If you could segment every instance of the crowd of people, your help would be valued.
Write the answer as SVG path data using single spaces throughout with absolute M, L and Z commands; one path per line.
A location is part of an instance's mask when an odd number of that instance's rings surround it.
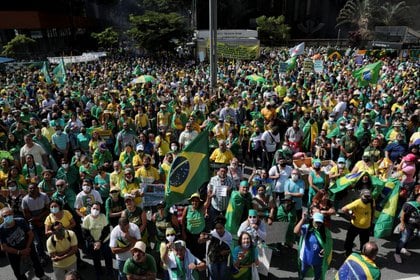
M 197 63 L 193 60 L 164 57 L 155 58 L 109 57 L 92 62 L 67 65 L 65 84 L 49 83 L 40 69 L 21 69 L 0 74 L 0 139 L 1 159 L 0 180 L 1 194 L 0 243 L 17 279 L 27 279 L 25 274 L 32 266 L 40 279 L 49 279 L 42 268 L 52 263 L 55 279 L 79 279 L 78 271 L 85 266 L 84 257 L 92 258 L 96 279 L 257 279 L 260 251 L 274 221 L 289 222 L 284 246 L 298 249 L 298 279 L 311 275 L 316 279 L 324 279 L 332 254 L 332 217 L 341 214 L 351 219 L 343 249 L 347 258 L 337 274 L 336 279 L 352 279 L 351 274 L 363 274 L 367 271 L 351 269 L 355 261 L 369 268 L 372 279 L 380 279 L 380 270 L 374 263 L 379 247 L 369 240 L 372 228 L 376 195 L 371 182 L 371 176 L 399 176 L 402 185 L 399 198 L 401 238 L 396 246 L 395 263 L 402 263 L 402 256 L 409 257 L 408 243 L 418 232 L 420 224 L 420 188 L 417 184 L 420 137 L 419 124 L 419 89 L 418 64 L 395 57 L 383 56 L 379 83 L 360 87 L 352 71 L 379 58 L 366 56 L 359 66 L 352 55 L 329 59 L 326 49 L 311 48 L 297 58 L 297 67 L 283 73 L 278 64 L 289 57 L 286 49 L 264 50 L 257 61 L 225 61 L 219 64 L 217 88 L 210 89 L 207 65 Z M 207 186 L 197 186 L 197 192 L 189 197 L 186 205 L 168 205 L 164 200 L 145 206 L 148 185 L 165 183 L 176 156 L 204 130 L 209 132 L 209 157 L 213 174 Z M 359 172 L 366 174 L 353 187 L 334 196 L 328 190 L 343 175 Z M 323 72 L 304 71 L 303 61 L 315 54 L 323 60 Z M 143 83 L 132 82 L 137 75 L 150 75 L 150 81 Z M 353 252 L 353 242 L 359 234 L 361 251 Z M 263 81 L 253 81 L 249 75 L 259 75 Z M 352 196 L 352 202 L 345 204 L 344 195 Z M 247 166 L 253 171 L 246 175 Z

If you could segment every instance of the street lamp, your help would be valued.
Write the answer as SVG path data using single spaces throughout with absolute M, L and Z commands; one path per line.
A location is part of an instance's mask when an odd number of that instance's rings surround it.
M 212 93 L 216 89 L 217 79 L 217 0 L 209 0 L 209 18 L 210 40 L 210 48 L 209 52 L 210 68 L 210 89 Z

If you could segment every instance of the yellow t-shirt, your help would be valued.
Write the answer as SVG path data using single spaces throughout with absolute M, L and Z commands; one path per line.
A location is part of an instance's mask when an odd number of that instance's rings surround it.
M 136 178 L 140 178 L 142 182 L 146 183 L 152 183 L 160 179 L 159 173 L 157 169 L 153 167 L 151 167 L 148 169 L 144 168 L 146 167 L 141 167 L 135 172 L 135 176 Z
M 358 172 L 366 172 L 370 175 L 376 175 L 374 174 L 378 172 L 378 164 L 376 163 L 374 163 L 370 166 L 368 166 L 362 159 L 355 164 L 356 165 L 354 166 L 358 168 Z
M 163 156 L 167 154 L 170 150 L 170 138 L 168 137 L 163 137 L 159 135 L 155 138 L 155 143 L 160 145 L 158 149 L 158 152 L 159 156 Z
M 70 247 L 77 246 L 78 244 L 77 238 L 74 232 L 70 230 L 66 230 L 64 238 L 61 240 L 57 240 L 54 234 L 53 236 L 49 237 L 46 244 L 47 244 L 47 249 L 49 254 L 56 253 L 60 254 L 61 253 L 67 251 Z M 76 254 L 72 255 L 59 261 L 53 262 L 53 267 L 62 268 L 66 268 L 73 264 L 77 261 Z M 52 240 L 53 238 L 55 241 L 55 247 Z
M 63 215 L 62 219 L 59 220 L 55 218 L 56 217 L 52 214 L 49 214 L 46 218 L 44 222 L 44 224 L 50 227 L 53 223 L 57 221 L 61 222 L 64 228 L 68 228 L 70 225 L 71 221 L 73 218 L 72 214 L 67 210 L 63 210 Z
M 143 127 L 147 127 L 148 125 L 148 116 L 145 114 L 139 115 L 141 114 L 137 114 L 135 117 L 135 123 L 136 127 L 140 127 L 139 126 L 143 128 Z
M 97 218 L 93 218 L 91 214 L 87 216 L 83 219 L 83 221 L 82 228 L 85 229 L 89 230 L 92 237 L 93 237 L 94 241 L 99 241 L 102 231 L 103 228 L 108 225 L 107 217 L 103 214 L 99 214 Z M 106 241 L 109 239 L 109 235 L 108 237 L 101 241 Z
M 355 227 L 362 229 L 367 229 L 369 228 L 371 224 L 372 212 L 372 208 L 371 203 L 366 204 L 361 201 L 361 199 L 358 199 L 350 203 L 345 206 L 347 209 L 352 210 L 355 216 L 356 217 L 351 220 L 351 222 Z
M 219 148 L 218 148 L 214 150 L 210 157 L 210 160 L 215 162 L 216 163 L 229 164 L 230 162 L 234 157 L 234 156 L 230 150 L 226 150 L 225 152 L 221 152 Z

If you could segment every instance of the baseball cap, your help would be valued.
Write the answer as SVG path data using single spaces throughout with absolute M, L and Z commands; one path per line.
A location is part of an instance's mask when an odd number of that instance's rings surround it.
M 134 246 L 131 250 L 132 251 L 136 249 L 142 251 L 140 252 L 146 253 L 146 244 L 142 241 L 137 241 Z
M 337 163 L 345 163 L 346 162 L 344 157 L 339 157 L 337 161 Z
M 314 222 L 319 222 L 323 223 L 324 221 L 324 215 L 318 212 L 317 212 L 313 214 L 313 218 Z

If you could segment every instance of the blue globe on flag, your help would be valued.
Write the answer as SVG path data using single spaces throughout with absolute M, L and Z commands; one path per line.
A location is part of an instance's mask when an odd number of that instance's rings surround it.
M 363 76 L 363 80 L 370 81 L 372 78 L 372 71 L 370 70 L 368 70 L 364 72 L 363 71 L 362 78 Z

